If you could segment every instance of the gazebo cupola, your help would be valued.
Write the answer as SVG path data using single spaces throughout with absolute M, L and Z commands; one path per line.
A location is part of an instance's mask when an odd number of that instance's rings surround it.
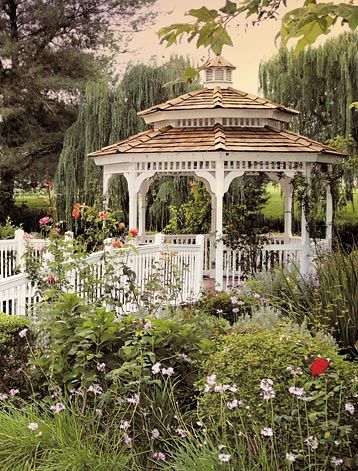
M 232 79 L 232 74 L 236 67 L 234 66 L 222 56 L 219 55 L 214 58 L 206 62 L 202 68 L 204 72 L 204 86 L 208 88 L 214 88 L 218 86 L 224 89 L 227 88 L 233 84 Z

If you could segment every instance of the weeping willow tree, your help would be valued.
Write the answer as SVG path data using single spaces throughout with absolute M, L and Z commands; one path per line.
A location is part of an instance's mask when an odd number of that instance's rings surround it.
M 116 86 L 103 79 L 89 84 L 86 89 L 79 108 L 77 121 L 67 130 L 55 178 L 57 191 L 57 211 L 60 218 L 71 221 L 71 214 L 74 203 L 81 202 L 92 205 L 102 192 L 101 170 L 86 156 L 90 152 L 123 139 L 147 129 L 143 120 L 137 116 L 137 112 L 184 93 L 198 86 L 197 82 L 189 86 L 180 82 L 170 87 L 162 87 L 166 83 L 176 79 L 189 64 L 188 60 L 181 57 L 173 57 L 165 65 L 129 65 L 120 84 Z M 165 178 L 155 183 L 151 189 L 149 198 L 156 209 L 150 212 L 149 225 L 154 228 L 164 226 L 169 216 L 165 205 L 180 204 L 187 198 L 188 190 L 185 181 L 181 179 L 175 182 L 174 187 L 177 191 L 173 192 L 173 185 Z M 125 213 L 127 206 L 127 185 L 124 177 L 117 177 L 112 182 L 109 190 L 111 203 L 122 208 Z
M 293 50 L 282 49 L 274 57 L 260 64 L 259 73 L 260 91 L 268 98 L 300 111 L 300 115 L 293 121 L 293 130 L 323 142 L 333 138 L 338 135 L 346 137 L 352 136 L 358 144 L 358 111 L 350 107 L 350 103 L 358 101 L 358 33 L 348 32 L 327 41 L 320 47 L 307 49 L 296 54 Z

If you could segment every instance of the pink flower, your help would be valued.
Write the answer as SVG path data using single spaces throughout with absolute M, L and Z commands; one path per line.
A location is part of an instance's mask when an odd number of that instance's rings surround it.
M 127 398 L 127 403 L 135 405 L 138 405 L 140 401 L 140 398 L 138 394 L 135 394 L 131 397 Z
M 130 426 L 130 422 L 126 420 L 124 421 L 122 421 L 120 425 L 120 429 L 125 430 L 127 430 Z
M 226 405 L 229 410 L 232 410 L 238 407 L 239 403 L 239 401 L 235 399 L 232 401 L 227 403 Z
M 25 328 L 21 330 L 18 334 L 20 338 L 25 338 L 27 336 L 28 330 L 29 329 Z
M 159 430 L 155 428 L 155 429 L 152 430 L 151 435 L 151 439 L 153 440 L 159 438 L 160 434 Z
M 10 396 L 14 397 L 15 395 L 19 394 L 19 389 L 10 389 L 9 394 L 10 392 Z
M 155 459 L 159 461 L 166 461 L 166 455 L 164 453 L 160 452 L 155 452 L 153 455 L 153 459 Z
M 231 458 L 231 455 L 229 454 L 224 454 L 222 453 L 218 455 L 219 461 L 224 462 L 229 462 Z
M 152 367 L 151 370 L 153 374 L 158 374 L 160 372 L 161 364 L 160 362 L 156 362 Z
M 47 216 L 44 217 L 39 220 L 39 225 L 42 226 L 46 225 L 50 222 L 51 218 Z
M 97 367 L 96 365 L 97 370 L 101 372 L 105 372 L 106 368 L 106 364 L 104 363 L 97 363 Z
M 131 447 L 132 445 L 132 438 L 127 435 L 126 433 L 124 436 L 124 442 L 127 446 Z
M 101 211 L 98 213 L 98 217 L 103 220 L 104 219 L 108 216 L 107 215 L 105 211 Z
M 178 428 L 175 430 L 178 436 L 182 438 L 185 438 L 187 434 L 187 433 L 184 429 L 180 428 Z
M 171 376 L 174 374 L 174 369 L 171 367 L 167 368 L 163 368 L 162 370 L 162 374 L 164 375 Z

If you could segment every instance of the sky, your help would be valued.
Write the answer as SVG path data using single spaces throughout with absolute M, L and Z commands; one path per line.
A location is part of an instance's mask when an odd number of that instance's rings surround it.
M 195 44 L 190 44 L 184 39 L 181 44 L 175 45 L 168 48 L 164 45 L 159 45 L 159 39 L 156 33 L 160 28 L 178 22 L 189 21 L 185 14 L 190 8 L 199 8 L 204 5 L 210 8 L 217 8 L 224 5 L 225 0 L 158 0 L 156 7 L 159 13 L 153 24 L 134 35 L 129 45 L 131 53 L 121 54 L 118 61 L 117 70 L 120 74 L 124 70 L 127 62 L 141 62 L 148 63 L 151 59 L 163 64 L 172 54 L 188 55 L 196 64 L 202 64 L 202 60 L 208 58 L 208 51 L 203 48 L 196 49 Z M 258 94 L 258 71 L 260 62 L 273 56 L 278 51 L 275 42 L 275 37 L 280 27 L 280 20 L 265 20 L 261 24 L 248 27 L 246 31 L 234 28 L 230 30 L 234 45 L 233 47 L 226 46 L 223 50 L 223 55 L 237 68 L 233 76 L 234 87 L 253 94 Z M 287 0 L 288 8 L 282 7 L 279 12 L 281 17 L 289 10 L 302 5 L 302 0 Z

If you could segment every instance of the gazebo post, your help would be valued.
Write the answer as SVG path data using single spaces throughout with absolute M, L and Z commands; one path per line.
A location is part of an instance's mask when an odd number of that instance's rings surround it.
M 301 247 L 300 268 L 300 272 L 301 276 L 306 277 L 309 275 L 310 269 L 310 257 L 311 253 L 310 240 L 310 236 L 308 223 L 305 212 L 304 202 L 302 202 L 301 217 Z M 309 184 L 308 191 L 310 191 L 311 175 L 311 170 L 309 165 L 307 163 L 307 179 Z
M 146 195 L 149 189 L 150 185 L 150 180 L 144 180 L 139 190 L 138 195 L 138 225 L 139 237 L 145 236 L 146 230 L 146 205 L 147 207 Z
M 108 208 L 109 204 L 109 196 L 108 194 L 109 190 L 109 186 L 111 179 L 113 176 L 113 174 L 111 173 L 107 173 L 103 172 L 103 188 L 102 192 L 103 196 L 103 204 L 105 208 Z
M 215 261 L 216 259 L 215 268 L 215 280 L 216 288 L 219 292 L 224 289 L 223 282 L 224 245 L 223 238 L 223 208 L 224 186 L 224 164 L 223 160 L 219 160 L 216 164 L 217 165 L 215 178 L 216 182 L 215 196 L 216 202 L 216 216 L 215 220 L 216 224 L 215 231 L 216 229 L 216 242 Z
M 129 228 L 133 228 L 137 227 L 137 215 L 138 217 L 137 210 L 138 205 L 137 196 L 138 194 L 136 188 L 136 176 L 133 172 L 129 172 L 124 174 L 127 181 L 129 198 Z
M 216 230 L 216 198 L 215 194 L 211 194 L 211 225 L 209 247 L 209 274 L 210 278 L 215 276 L 214 269 L 216 254 L 216 245 L 215 241 L 216 237 L 215 238 Z
M 292 217 L 293 195 L 293 188 L 291 184 L 290 180 L 285 180 L 281 182 L 281 186 L 283 190 L 284 194 L 284 240 L 285 244 L 290 243 L 292 236 Z
M 329 249 L 331 249 L 332 244 L 333 232 L 333 200 L 332 195 L 331 186 L 328 182 L 326 188 L 326 238 L 327 244 Z

